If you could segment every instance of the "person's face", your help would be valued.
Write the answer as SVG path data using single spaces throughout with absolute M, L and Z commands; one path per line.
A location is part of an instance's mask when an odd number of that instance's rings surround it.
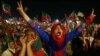
M 61 36 L 63 32 L 62 28 L 58 25 L 55 29 L 54 32 L 56 35 L 56 36 L 61 37 Z
M 16 48 L 15 47 L 15 45 L 13 41 L 9 43 L 9 47 L 12 49 Z
M 97 31 L 98 29 L 98 25 L 95 25 L 94 27 L 94 31 Z
M 35 33 L 36 32 L 31 31 L 27 32 L 27 41 L 29 41 L 35 38 L 36 37 Z
M 100 40 L 96 40 L 96 46 L 99 47 L 100 47 Z
M 49 34 L 51 34 L 51 28 L 49 26 L 48 29 L 47 27 L 45 31 Z

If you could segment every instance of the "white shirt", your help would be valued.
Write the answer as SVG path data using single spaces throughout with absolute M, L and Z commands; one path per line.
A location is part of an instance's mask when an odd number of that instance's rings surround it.
M 2 54 L 2 56 L 13 56 L 13 54 L 8 50 L 11 50 L 14 54 L 15 52 L 15 48 L 14 50 L 10 49 L 5 50 Z

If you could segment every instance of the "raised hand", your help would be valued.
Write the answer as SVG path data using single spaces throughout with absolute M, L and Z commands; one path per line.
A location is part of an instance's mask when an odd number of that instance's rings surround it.
M 97 16 L 94 14 L 94 9 L 92 9 L 91 16 L 93 17 Z
M 17 2 L 18 5 L 17 10 L 21 12 L 24 11 L 21 0 L 19 1 L 21 2 Z
M 28 22 L 30 21 L 30 17 L 26 14 L 23 8 L 21 0 L 19 1 L 21 2 L 17 2 L 18 6 L 17 9 L 19 12 L 21 16 L 22 14 L 22 16 L 24 19 L 25 20 Z

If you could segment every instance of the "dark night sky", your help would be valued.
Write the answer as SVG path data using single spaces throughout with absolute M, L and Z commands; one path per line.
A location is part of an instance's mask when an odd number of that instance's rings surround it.
M 95 22 L 99 23 L 100 22 L 99 18 L 100 20 L 100 10 L 99 6 L 100 8 L 99 4 L 100 5 L 99 1 L 87 0 L 81 1 L 83 0 L 58 0 L 60 1 L 54 0 L 22 0 L 22 2 L 25 8 L 26 6 L 28 8 L 27 12 L 30 17 L 33 17 L 37 15 L 41 16 L 42 12 L 42 11 L 46 12 L 51 15 L 52 18 L 64 18 L 64 15 L 65 13 L 70 14 L 74 9 L 77 13 L 77 11 L 82 11 L 86 16 L 89 15 L 93 7 L 95 10 L 95 14 L 97 15 L 95 21 Z M 16 11 L 17 3 L 18 0 L 2 0 L 4 1 L 11 5 L 13 16 L 19 16 L 19 14 L 17 10 Z

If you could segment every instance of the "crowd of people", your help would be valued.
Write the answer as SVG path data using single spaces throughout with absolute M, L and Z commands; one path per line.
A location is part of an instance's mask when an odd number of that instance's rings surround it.
M 18 19 L 11 19 L 7 20 L 2 18 L 2 16 L 0 16 L 0 56 L 100 56 L 100 24 L 97 24 L 93 23 L 93 19 L 94 20 L 96 15 L 94 14 L 94 10 L 92 10 L 92 11 L 88 17 L 82 16 L 77 15 L 77 18 L 75 17 L 70 16 L 67 20 L 62 22 L 57 20 L 56 22 L 54 21 L 41 21 L 41 22 L 36 18 L 33 19 L 33 20 L 28 16 L 24 10 L 21 2 L 18 2 L 18 7 L 17 7 L 19 14 L 23 17 L 21 17 Z

